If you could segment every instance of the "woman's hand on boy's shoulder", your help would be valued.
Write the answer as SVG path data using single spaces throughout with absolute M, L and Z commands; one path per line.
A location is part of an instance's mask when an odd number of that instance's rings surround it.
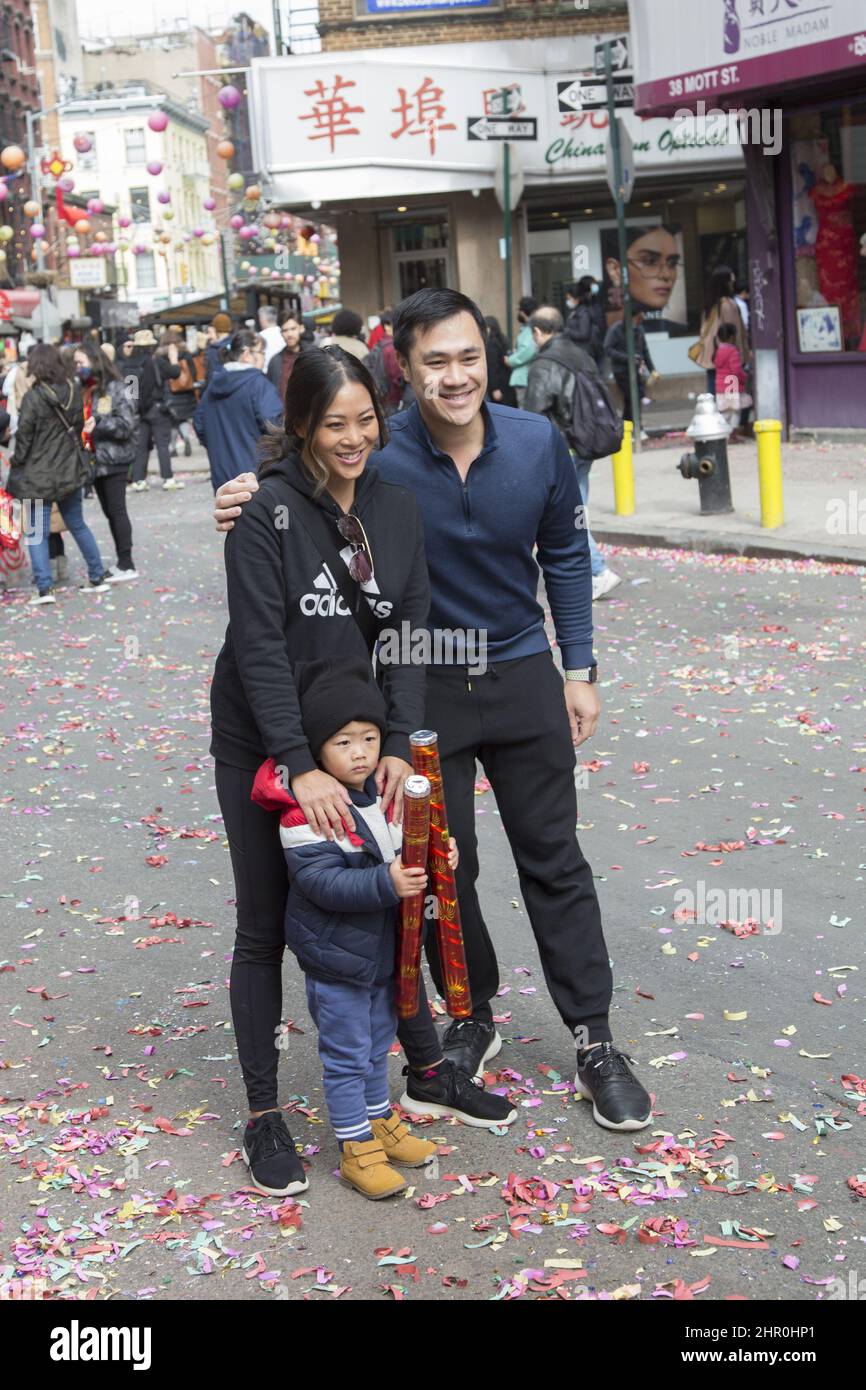
M 213 513 L 218 531 L 228 531 L 234 528 L 234 519 L 240 516 L 244 504 L 250 500 L 254 492 L 258 490 L 259 485 L 256 475 L 251 472 L 245 472 L 221 485 L 215 495 Z

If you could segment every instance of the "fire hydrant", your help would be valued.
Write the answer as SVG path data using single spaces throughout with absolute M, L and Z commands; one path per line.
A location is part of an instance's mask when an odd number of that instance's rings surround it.
M 694 417 L 686 432 L 695 442 L 695 451 L 682 457 L 677 467 L 685 479 L 697 478 L 699 483 L 700 509 L 703 515 L 733 512 L 727 451 L 727 439 L 731 429 L 717 408 L 715 397 L 710 393 L 698 395 Z

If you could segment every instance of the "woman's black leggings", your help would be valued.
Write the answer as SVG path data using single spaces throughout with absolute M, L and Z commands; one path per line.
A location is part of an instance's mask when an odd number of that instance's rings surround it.
M 237 930 L 230 980 L 231 1008 L 240 1062 L 251 1111 L 276 1108 L 280 1028 L 282 1020 L 282 960 L 285 947 L 284 920 L 288 887 L 287 870 L 279 835 L 279 813 L 266 811 L 250 799 L 255 773 L 219 762 L 215 764 L 216 791 L 229 843 L 235 886 Z M 414 1018 L 400 1024 L 399 1037 L 410 1063 L 416 1067 L 429 1066 L 441 1057 L 441 1045 L 430 1014 L 422 979 L 419 1011 Z

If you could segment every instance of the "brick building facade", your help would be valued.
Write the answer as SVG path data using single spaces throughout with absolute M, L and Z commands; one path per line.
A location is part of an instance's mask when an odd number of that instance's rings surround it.
M 489 9 L 433 10 L 417 14 L 405 13 L 398 16 L 370 16 L 362 0 L 319 0 L 319 30 L 323 50 L 373 49 L 398 46 L 545 37 L 628 28 L 628 7 L 624 0 L 619 3 L 591 0 L 581 6 L 573 0 L 504 0 Z
M 34 29 L 29 0 L 0 0 L 0 149 L 9 145 L 18 145 L 26 150 L 26 130 L 25 111 L 39 109 L 39 87 L 36 67 Z M 0 206 L 0 221 L 12 226 L 15 233 L 14 239 L 0 244 L 7 255 L 0 260 L 0 285 L 20 284 L 22 275 L 29 267 L 29 243 L 26 239 L 26 223 L 20 207 L 31 195 L 29 179 L 26 171 L 7 180 L 9 196 Z M 0 175 L 7 173 L 0 168 Z

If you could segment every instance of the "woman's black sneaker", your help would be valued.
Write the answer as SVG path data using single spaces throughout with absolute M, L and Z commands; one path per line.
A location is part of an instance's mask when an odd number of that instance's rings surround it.
M 493 1023 L 487 1024 L 471 1018 L 452 1022 L 443 1034 L 443 1054 L 458 1068 L 471 1076 L 479 1076 L 483 1070 L 484 1063 L 498 1054 L 501 1049 L 502 1041 Z
M 482 1083 L 454 1065 L 452 1061 L 445 1059 L 435 1068 L 419 1074 L 408 1067 L 403 1067 L 403 1075 L 407 1077 L 407 1087 L 399 1103 L 403 1110 L 413 1115 L 453 1116 L 469 1126 L 488 1128 L 509 1126 L 517 1117 L 517 1111 L 507 1098 L 486 1092 Z
M 610 1130 L 633 1131 L 646 1127 L 651 1121 L 651 1097 L 631 1071 L 628 1062 L 635 1060 L 620 1051 L 609 1041 L 578 1054 L 578 1067 L 575 1079 L 575 1089 L 593 1104 L 593 1116 L 598 1124 Z
M 253 1185 L 261 1192 L 270 1196 L 287 1196 L 306 1191 L 309 1185 L 303 1165 L 281 1114 L 275 1111 L 269 1111 L 255 1119 L 249 1119 L 245 1130 L 242 1155 L 249 1168 Z

